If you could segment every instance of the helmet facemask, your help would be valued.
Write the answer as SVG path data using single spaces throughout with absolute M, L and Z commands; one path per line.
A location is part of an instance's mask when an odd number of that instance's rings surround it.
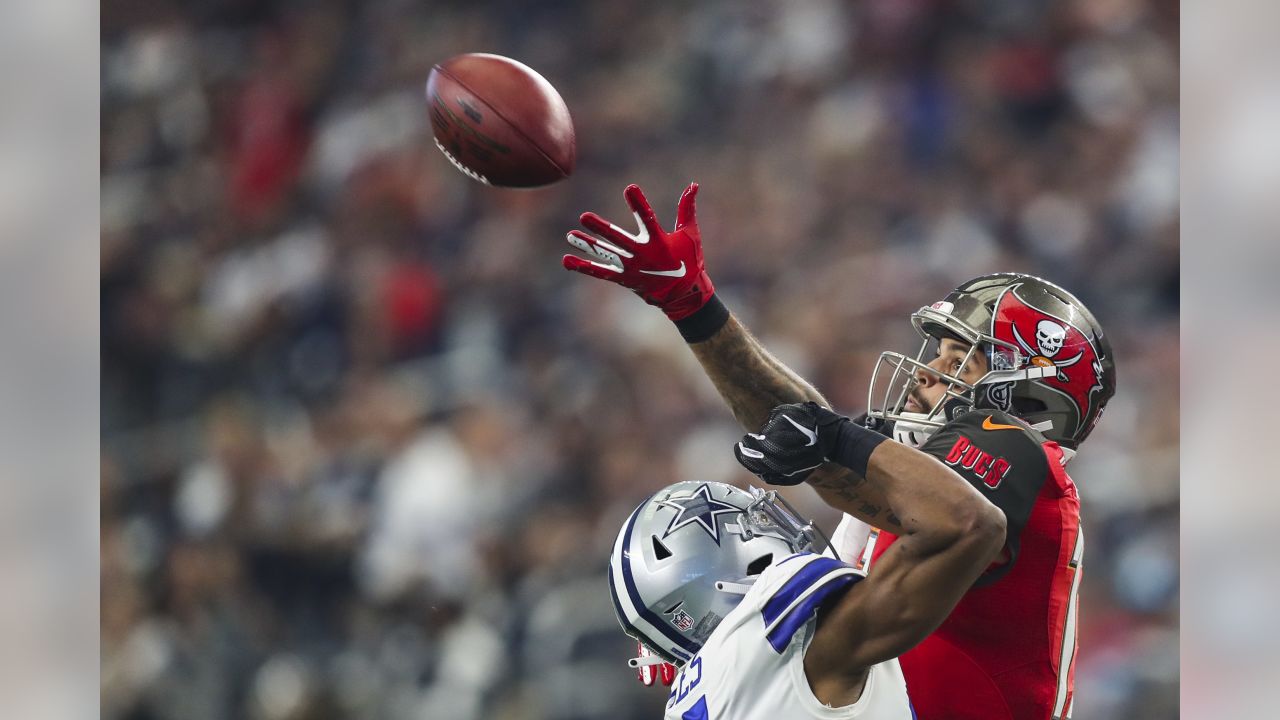
M 959 414 L 975 408 L 988 408 L 1011 412 L 1014 383 L 1051 375 L 1049 368 L 1023 366 L 1028 360 L 1016 345 L 1000 340 L 963 322 L 941 307 L 923 307 L 911 316 L 913 325 L 923 340 L 914 358 L 891 350 L 882 353 L 873 371 L 870 383 L 868 416 L 892 423 L 895 440 L 918 448 L 935 432 Z M 968 348 L 960 363 L 960 368 L 966 368 L 980 355 L 986 360 L 987 372 L 972 383 L 928 365 L 937 355 L 942 338 L 951 338 L 966 344 Z M 940 397 L 922 412 L 908 411 L 906 406 L 913 390 L 920 384 L 919 373 L 931 375 L 945 389 Z
M 726 530 L 739 533 L 745 540 L 757 536 L 775 537 L 787 543 L 796 552 L 824 553 L 830 545 L 830 539 L 811 521 L 804 522 L 796 509 L 774 490 L 766 491 L 750 485 L 747 489 L 753 499 L 742 514 L 738 528 L 728 525 Z

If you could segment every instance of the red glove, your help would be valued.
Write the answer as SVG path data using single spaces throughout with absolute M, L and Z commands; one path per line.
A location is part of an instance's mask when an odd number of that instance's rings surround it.
M 642 664 L 638 666 L 638 677 L 645 686 L 653 686 L 656 680 L 664 686 L 672 685 L 677 675 L 677 669 L 673 664 L 663 662 L 648 664 Z M 654 657 L 653 653 L 641 643 L 637 643 L 639 659 Z
M 567 269 L 616 283 L 632 290 L 648 303 L 660 307 L 672 321 L 681 320 L 699 310 L 714 295 L 714 286 L 705 271 L 700 236 L 696 222 L 694 201 L 698 188 L 697 183 L 691 183 L 681 196 L 674 231 L 664 231 L 640 188 L 633 184 L 625 189 L 624 196 L 638 223 L 638 233 L 634 235 L 590 212 L 581 215 L 580 223 L 595 236 L 574 229 L 566 236 L 569 243 L 586 254 L 590 261 L 569 254 L 563 257 L 562 264 Z

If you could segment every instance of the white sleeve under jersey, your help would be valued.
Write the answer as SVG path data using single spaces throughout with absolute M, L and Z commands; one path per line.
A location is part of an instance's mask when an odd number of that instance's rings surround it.
M 801 552 L 773 564 L 760 575 L 740 604 L 717 627 L 698 654 L 688 662 L 673 684 L 664 717 L 669 720 L 914 720 L 899 662 L 892 660 L 871 667 L 861 698 L 854 704 L 836 708 L 824 705 L 813 695 L 804 672 L 803 659 L 814 633 L 816 611 L 831 594 L 844 591 L 864 577 L 849 565 L 824 556 Z
M 878 535 L 878 531 L 866 523 L 848 514 L 844 514 L 831 538 L 831 545 L 835 553 L 836 557 L 850 563 L 860 572 L 865 575 L 868 570 L 868 558 L 863 557 L 863 552 L 873 534 Z

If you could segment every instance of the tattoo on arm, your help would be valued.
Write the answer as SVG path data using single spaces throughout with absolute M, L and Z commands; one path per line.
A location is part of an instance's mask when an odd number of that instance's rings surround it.
M 829 405 L 817 390 L 772 355 L 731 315 L 724 327 L 708 340 L 690 346 L 696 357 L 737 420 L 746 430 L 755 431 L 762 426 L 771 410 L 778 405 L 812 400 L 824 405 Z
M 807 482 L 817 490 L 829 504 L 872 525 L 900 535 L 903 529 L 900 519 L 889 509 L 878 491 L 873 487 L 867 485 L 866 479 L 839 465 L 828 463 L 811 474 Z
M 749 431 L 756 431 L 762 426 L 773 408 L 782 404 L 812 401 L 830 407 L 825 398 L 810 384 L 768 352 L 732 314 L 724 326 L 709 339 L 689 346 L 739 423 Z M 903 529 L 899 520 L 875 488 L 867 487 L 865 479 L 840 465 L 829 463 L 811 474 L 808 481 L 830 505 L 875 526 L 900 534 Z

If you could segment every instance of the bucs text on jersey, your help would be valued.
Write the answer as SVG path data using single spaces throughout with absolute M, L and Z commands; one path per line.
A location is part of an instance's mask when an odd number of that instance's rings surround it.
M 939 629 L 899 659 L 919 720 L 1050 720 L 1070 717 L 1076 644 L 1076 613 L 1083 547 L 1077 490 L 1065 469 L 1063 450 L 1019 419 L 998 410 L 976 410 L 960 415 L 930 437 L 920 449 L 950 466 L 1006 513 L 1008 541 L 1000 559 L 971 588 Z M 896 538 L 890 533 L 874 529 L 861 552 L 847 541 L 836 550 L 860 568 L 871 566 Z M 847 516 L 834 537 L 861 538 L 848 526 L 860 524 Z
M 779 560 L 762 571 L 741 602 L 716 628 L 698 653 L 686 664 L 671 688 L 665 715 L 666 720 L 914 720 L 902 673 L 896 659 L 871 666 L 860 699 L 854 704 L 835 708 L 824 705 L 812 694 L 802 662 L 815 630 L 818 609 L 826 602 L 833 601 L 864 577 L 850 566 L 829 557 L 802 552 Z

